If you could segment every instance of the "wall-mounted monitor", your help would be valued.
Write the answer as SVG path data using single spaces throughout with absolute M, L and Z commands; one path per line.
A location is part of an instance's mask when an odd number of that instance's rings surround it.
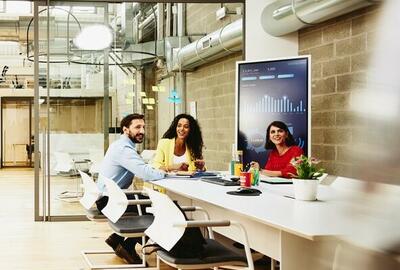
M 245 164 L 251 161 L 258 161 L 263 168 L 265 166 L 269 153 L 265 148 L 266 132 L 267 126 L 272 122 L 277 120 L 286 123 L 293 136 L 298 146 L 302 147 L 304 152 L 309 155 L 311 151 L 311 131 L 310 133 L 311 105 L 310 99 L 311 93 L 311 68 L 310 56 L 300 56 L 290 58 L 265 60 L 261 61 L 245 61 L 237 62 L 236 77 L 237 100 L 236 105 L 237 132 L 236 137 L 237 149 L 243 150 L 244 162 Z

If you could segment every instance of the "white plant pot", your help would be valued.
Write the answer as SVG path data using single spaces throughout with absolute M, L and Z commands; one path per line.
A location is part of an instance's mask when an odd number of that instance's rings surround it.
M 319 181 L 318 179 L 312 180 L 306 179 L 308 180 L 300 179 L 293 179 L 294 191 L 295 199 L 300 200 L 308 201 L 312 201 L 316 200 Z

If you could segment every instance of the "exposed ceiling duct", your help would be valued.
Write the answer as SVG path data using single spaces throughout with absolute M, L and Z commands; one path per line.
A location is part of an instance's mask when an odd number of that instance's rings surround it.
M 203 64 L 214 60 L 235 52 L 242 51 L 243 31 L 243 23 L 242 19 L 239 19 L 234 22 L 223 27 L 179 49 L 175 49 L 173 56 L 173 61 L 172 70 L 175 71 L 192 69 Z
M 262 13 L 261 20 L 261 24 L 266 32 L 274 36 L 281 36 L 298 30 L 305 27 L 322 22 L 329 19 L 348 13 L 355 10 L 375 4 L 382 1 L 376 0 L 277 0 L 265 7 Z

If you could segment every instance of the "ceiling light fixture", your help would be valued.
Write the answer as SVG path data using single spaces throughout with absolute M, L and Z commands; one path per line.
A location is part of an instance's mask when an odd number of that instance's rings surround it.
M 102 50 L 109 47 L 112 43 L 113 37 L 112 29 L 104 24 L 95 24 L 83 28 L 81 31 L 73 40 L 74 45 L 80 49 L 85 50 Z

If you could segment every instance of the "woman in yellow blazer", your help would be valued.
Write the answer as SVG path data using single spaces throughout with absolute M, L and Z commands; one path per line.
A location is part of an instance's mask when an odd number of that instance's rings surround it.
M 205 163 L 203 159 L 202 150 L 204 146 L 200 127 L 198 123 L 191 115 L 185 114 L 180 114 L 175 117 L 170 126 L 158 143 L 156 154 L 152 162 L 153 167 L 169 171 L 186 171 L 205 170 Z

